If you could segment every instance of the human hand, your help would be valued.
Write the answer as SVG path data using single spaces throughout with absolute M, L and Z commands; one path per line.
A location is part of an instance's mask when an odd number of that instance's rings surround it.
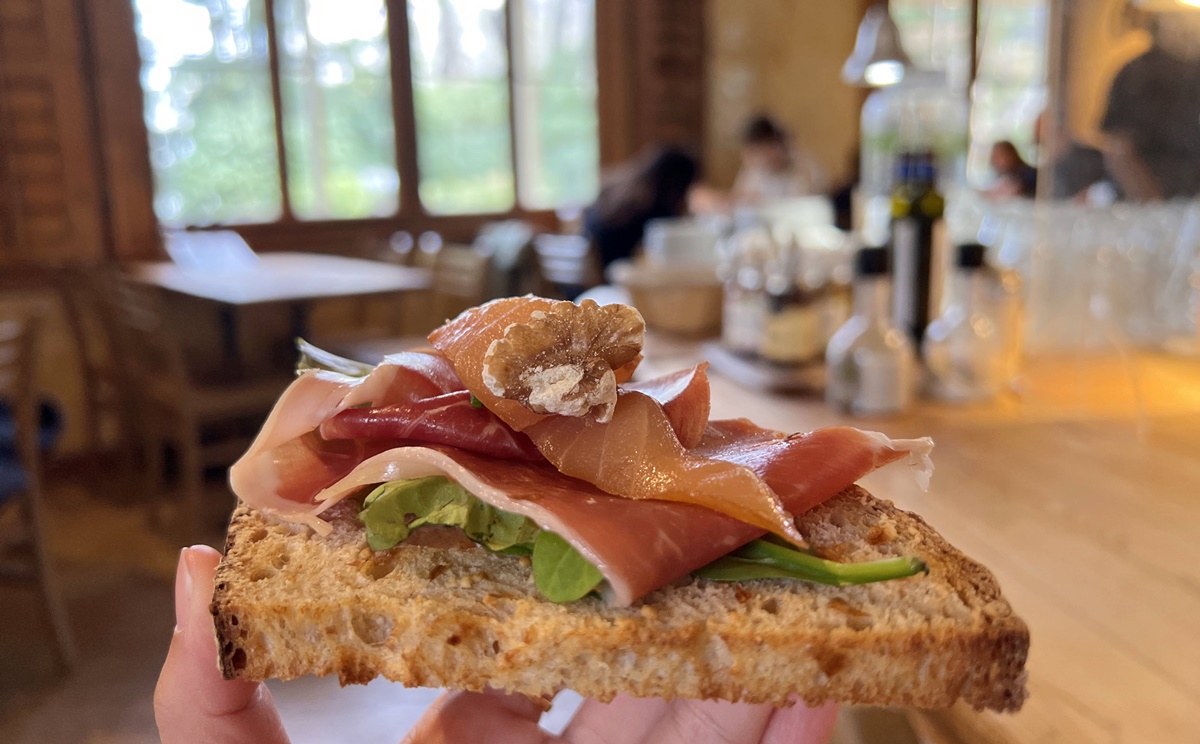
M 561 737 L 549 734 L 537 726 L 544 707 L 522 696 L 491 691 L 482 693 L 450 692 L 441 696 L 406 737 L 403 744 L 445 744 L 482 741 L 498 744 L 708 744 L 828 744 L 837 710 L 834 704 L 811 710 L 801 703 L 789 708 L 707 701 L 646 699 L 620 696 L 609 704 L 586 700 Z M 209 609 L 219 552 L 202 546 L 182 550 L 176 578 L 175 599 L 177 626 L 153 699 L 156 718 L 163 744 L 287 744 L 288 739 L 268 689 L 261 683 L 223 679 L 217 666 L 216 641 Z

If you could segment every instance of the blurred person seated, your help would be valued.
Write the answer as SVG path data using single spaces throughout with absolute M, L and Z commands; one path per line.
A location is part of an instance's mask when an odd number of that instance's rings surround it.
M 827 188 L 827 176 L 817 161 L 793 143 L 787 131 L 768 116 L 760 115 L 749 120 L 743 130 L 741 141 L 741 166 L 732 190 L 732 199 L 739 204 L 757 205 L 781 199 L 824 194 Z
M 1103 154 L 1099 149 L 1082 144 L 1061 129 L 1046 113 L 1042 112 L 1036 120 L 1034 134 L 1041 161 L 1040 165 L 1051 174 L 1050 198 L 1084 201 L 1091 186 L 1110 180 Z
M 583 234 L 591 240 L 604 267 L 617 260 L 630 258 L 642 240 L 646 224 L 655 219 L 682 216 L 686 211 L 689 191 L 699 175 L 699 162 L 691 155 L 678 147 L 647 147 L 632 161 L 619 170 L 601 190 L 595 203 L 586 209 L 583 216 Z
M 1033 166 L 1024 161 L 1016 147 L 1011 141 L 1003 140 L 993 144 L 989 160 L 990 166 L 996 176 L 996 182 L 985 192 L 987 196 L 994 199 L 1033 198 L 1036 192 L 1037 172 Z
M 1145 14 L 1152 39 L 1151 48 L 1125 65 L 1113 79 L 1100 129 L 1104 135 L 1102 149 L 1106 162 L 1121 192 L 1130 200 L 1145 201 L 1200 195 L 1200 12 L 1182 7 L 1172 10 Z

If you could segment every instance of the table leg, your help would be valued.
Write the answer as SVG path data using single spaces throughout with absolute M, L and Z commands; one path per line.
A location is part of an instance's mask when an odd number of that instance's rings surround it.
M 297 302 L 292 304 L 290 308 L 291 316 L 291 327 L 292 341 L 297 338 L 307 338 L 309 334 L 308 321 L 308 303 L 304 302 Z
M 239 373 L 243 372 L 244 361 L 241 354 L 241 336 L 240 332 L 238 308 L 232 305 L 221 305 L 219 312 L 219 318 L 226 368 Z

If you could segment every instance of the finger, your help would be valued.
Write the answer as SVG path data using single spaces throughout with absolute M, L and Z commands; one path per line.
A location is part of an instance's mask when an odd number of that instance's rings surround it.
M 155 715 L 163 744 L 196 744 L 219 741 L 225 744 L 287 744 L 288 740 L 266 685 L 239 680 L 229 681 L 222 678 L 219 668 L 213 620 L 209 610 L 219 553 L 205 545 L 184 549 L 181 553 L 176 579 L 176 627 L 166 661 L 159 678 L 154 697 Z
M 619 695 L 610 704 L 588 699 L 581 707 L 563 734 L 563 738 L 571 744 L 638 744 L 662 716 L 669 705 L 668 701 L 657 698 L 638 698 Z
M 736 704 L 722 701 L 677 700 L 670 703 L 659 720 L 642 741 L 657 744 L 758 744 L 775 709 L 767 705 Z
M 538 722 L 544 709 L 540 701 L 533 701 L 523 696 L 488 690 L 482 693 L 462 692 L 451 692 L 441 695 L 405 738 L 402 744 L 458 744 L 462 742 L 484 741 L 497 744 L 549 744 L 556 739 L 538 727 Z
M 831 739 L 839 707 L 834 703 L 829 703 L 817 708 L 809 708 L 800 700 L 790 708 L 778 709 L 772 717 L 762 738 L 762 744 L 827 744 Z

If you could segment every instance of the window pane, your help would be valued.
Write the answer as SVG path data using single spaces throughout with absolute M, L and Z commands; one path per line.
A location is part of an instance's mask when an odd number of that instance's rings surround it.
M 155 181 L 155 210 L 161 222 L 174 225 L 271 221 L 280 215 L 281 201 L 263 0 L 134 0 L 142 61 L 141 81 L 145 96 L 145 110 Z
M 970 0 L 892 0 L 889 5 L 891 14 L 899 29 L 904 48 L 916 65 L 925 69 L 945 71 L 950 87 L 965 90 L 970 76 L 970 44 L 971 37 Z
M 387 21 L 384 0 L 275 0 L 289 191 L 294 214 L 301 219 L 350 218 L 391 215 L 397 211 L 399 182 L 396 166 Z
M 436 213 L 483 213 L 509 210 L 514 203 L 505 36 L 504 0 L 410 0 L 408 4 L 421 200 L 427 210 Z
M 594 198 L 598 188 L 598 133 L 596 91 L 594 0 L 511 0 L 514 23 L 514 101 L 521 205 L 533 208 L 552 208 L 567 205 L 585 205 Z
M 982 186 L 991 178 L 989 157 L 992 144 L 1001 140 L 1013 141 L 1029 163 L 1037 163 L 1034 142 L 1035 122 L 1045 105 L 1048 26 L 1048 0 L 985 0 L 980 7 L 979 68 L 972 99 L 971 123 L 972 133 L 967 175 L 973 185 Z

